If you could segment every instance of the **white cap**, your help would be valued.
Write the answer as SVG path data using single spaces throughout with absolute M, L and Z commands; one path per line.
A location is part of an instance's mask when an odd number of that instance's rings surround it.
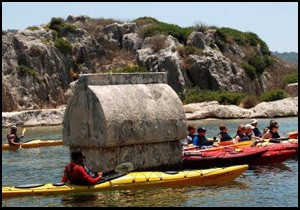
M 250 124 L 246 124 L 245 127 L 247 129 L 251 128 L 252 129 L 256 128 Z
M 252 119 L 251 122 L 251 124 L 253 124 L 257 123 L 257 120 L 256 119 Z

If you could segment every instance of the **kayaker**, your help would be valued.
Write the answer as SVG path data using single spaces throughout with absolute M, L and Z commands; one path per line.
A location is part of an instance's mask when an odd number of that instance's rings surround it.
M 247 137 L 246 132 L 245 125 L 243 124 L 239 124 L 237 131 L 237 133 L 235 137 L 234 143 L 238 143 L 238 142 L 250 140 L 248 136 Z
M 258 128 L 258 123 L 256 119 L 252 119 L 250 124 L 254 127 L 253 131 L 254 135 L 258 137 L 262 137 L 262 134 Z
M 76 151 L 71 153 L 71 157 L 72 161 L 67 165 L 64 171 L 64 173 L 62 177 L 62 182 L 66 182 L 71 184 L 82 185 L 95 185 L 102 177 L 102 172 L 97 172 L 99 173 L 95 174 L 91 171 L 84 165 L 83 164 L 84 156 L 82 151 Z
M 21 139 L 25 137 L 22 135 L 19 137 L 17 133 L 17 126 L 13 125 L 10 129 L 10 134 L 7 135 L 8 143 L 8 144 L 13 145 L 22 145 Z
M 188 131 L 187 142 L 188 144 L 192 144 L 193 142 L 194 137 L 195 139 L 196 133 L 195 135 L 196 129 L 194 126 L 188 126 Z
M 195 146 L 199 146 L 199 148 L 203 147 L 204 146 L 209 146 L 213 145 L 213 141 L 211 141 L 207 140 L 205 136 L 206 130 L 204 127 L 198 127 L 197 130 L 198 134 L 193 140 L 193 145 Z
M 232 137 L 227 133 L 227 129 L 226 125 L 220 125 L 219 130 L 220 128 L 220 132 L 217 137 L 218 142 L 231 141 L 232 141 Z
M 279 126 L 277 122 L 275 121 L 271 121 L 269 126 L 269 130 L 262 136 L 262 139 L 280 138 L 280 136 L 278 132 Z
M 255 135 L 253 131 L 253 130 L 255 127 L 250 124 L 246 124 L 245 126 L 246 132 L 245 132 L 248 137 L 249 140 L 253 139 L 251 138 L 255 136 Z

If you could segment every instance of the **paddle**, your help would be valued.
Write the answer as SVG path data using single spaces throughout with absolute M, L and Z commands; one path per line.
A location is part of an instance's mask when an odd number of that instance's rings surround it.
M 105 182 L 110 181 L 114 179 L 118 178 L 125 175 L 129 172 L 133 170 L 134 167 L 132 163 L 128 162 L 125 162 L 116 166 L 114 170 L 103 174 L 102 178 L 101 179 L 97 184 L 99 184 Z M 46 184 L 23 184 L 25 185 L 20 185 L 14 187 L 16 188 L 32 188 L 39 187 L 44 185 Z M 67 183 L 61 182 L 57 182 L 59 183 L 54 183 L 51 185 L 56 186 L 62 186 L 66 184 Z
M 22 131 L 22 138 L 21 136 L 22 140 L 24 138 L 24 134 L 25 134 L 27 128 L 24 128 Z M 22 144 L 20 144 L 19 147 L 20 150 L 22 146 Z M 20 141 L 22 142 L 21 143 L 26 143 L 24 142 Z
M 27 128 L 24 128 L 22 131 L 22 135 L 23 137 L 25 133 Z
M 118 178 L 125 175 L 129 172 L 133 170 L 134 167 L 132 163 L 128 162 L 125 162 L 115 167 L 114 171 L 108 172 L 103 174 L 102 178 L 101 179 L 98 183 L 99 184 L 105 182 L 110 181 L 114 179 Z

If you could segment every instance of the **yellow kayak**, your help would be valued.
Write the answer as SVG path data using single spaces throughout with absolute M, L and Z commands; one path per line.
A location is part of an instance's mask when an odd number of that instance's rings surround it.
M 2 197 L 13 197 L 22 196 L 39 195 L 62 194 L 81 192 L 93 192 L 108 189 L 108 190 L 115 189 L 120 189 L 143 188 L 151 186 L 171 186 L 175 187 L 183 185 L 194 185 L 192 184 L 202 185 L 223 182 L 233 180 L 236 178 L 248 169 L 248 165 L 238 165 L 234 166 L 199 170 L 188 170 L 180 171 L 160 172 L 156 171 L 150 172 L 131 172 L 123 176 L 92 186 L 84 186 L 64 184 L 62 186 L 60 183 L 54 184 L 51 183 L 47 184 L 37 184 L 20 186 L 10 187 L 2 187 Z
M 31 140 L 33 141 L 26 142 L 21 145 L 22 146 L 16 145 L 17 146 L 6 144 L 2 144 L 2 150 L 16 150 L 22 148 L 32 148 L 37 147 L 54 146 L 63 145 L 63 140 Z

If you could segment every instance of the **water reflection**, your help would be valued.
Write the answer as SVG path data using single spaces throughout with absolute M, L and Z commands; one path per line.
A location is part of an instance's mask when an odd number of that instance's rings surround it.
M 69 196 L 64 196 L 62 199 L 64 205 L 69 206 L 77 207 L 84 206 L 96 206 L 119 207 L 146 207 L 155 206 L 157 207 L 180 206 L 187 202 L 188 197 L 186 196 L 187 188 L 150 188 L 152 189 L 138 190 L 117 190 L 111 191 L 109 190 L 100 192 L 96 194 L 83 195 L 81 196 L 75 195 Z

